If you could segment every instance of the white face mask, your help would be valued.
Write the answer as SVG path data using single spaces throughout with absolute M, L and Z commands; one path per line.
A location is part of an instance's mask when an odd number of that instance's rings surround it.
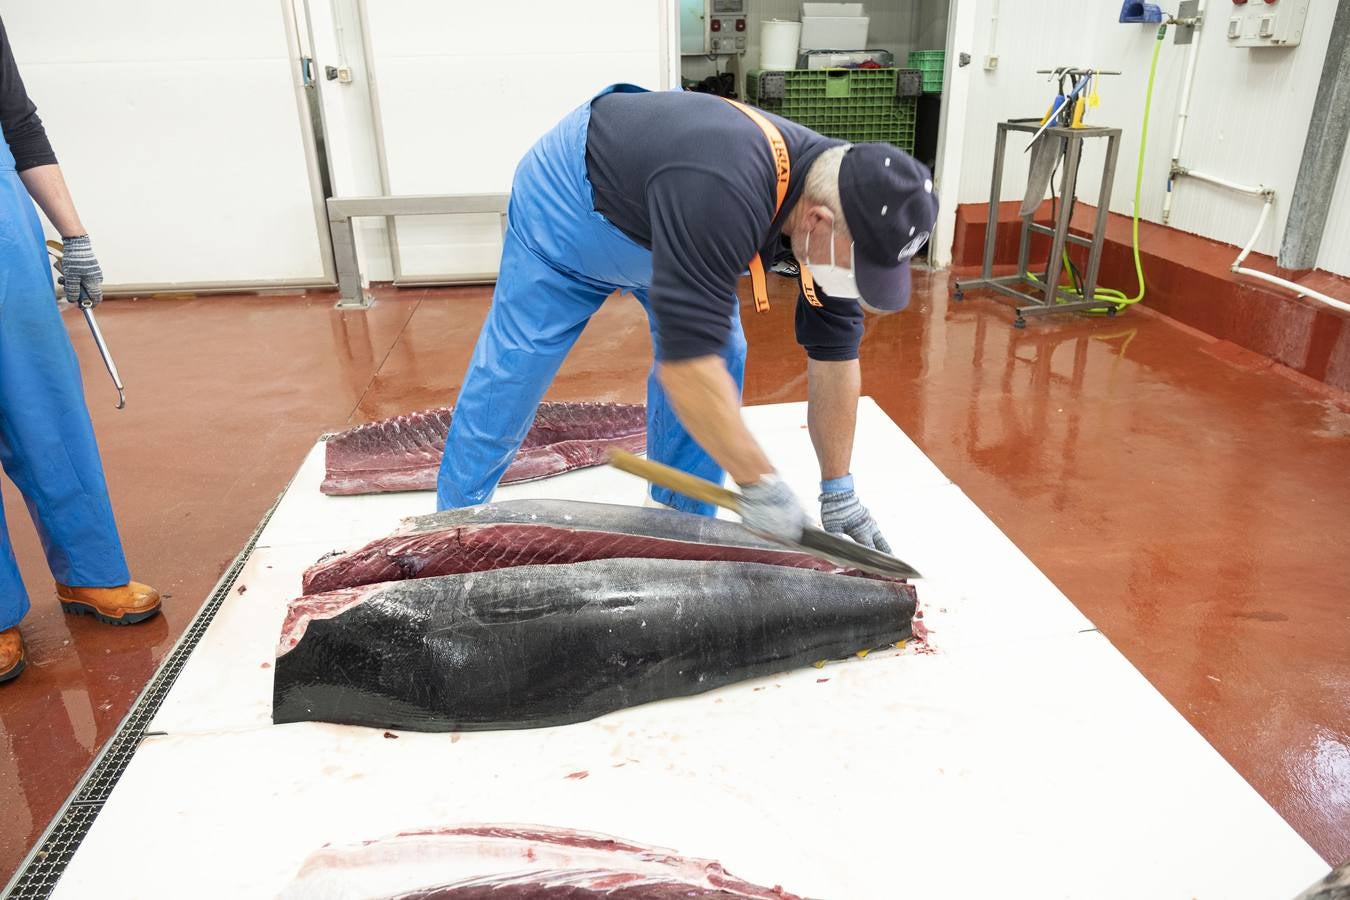
M 828 296 L 839 299 L 859 300 L 861 296 L 852 267 L 853 257 L 852 243 L 850 247 L 850 267 L 843 267 L 836 264 L 835 253 L 835 232 L 832 224 L 830 247 L 830 264 L 811 264 L 809 252 L 810 232 L 807 233 L 805 252 L 807 259 L 806 266 L 809 270 L 812 279 Z

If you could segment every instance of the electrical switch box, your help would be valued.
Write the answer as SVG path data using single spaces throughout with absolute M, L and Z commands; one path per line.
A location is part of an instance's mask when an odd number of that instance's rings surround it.
M 748 19 L 748 0 L 681 0 L 680 7 L 681 51 L 682 55 L 733 55 L 746 50 Z
M 1310 0 L 1231 0 L 1231 10 L 1227 26 L 1227 42 L 1231 47 L 1287 47 L 1300 44 Z

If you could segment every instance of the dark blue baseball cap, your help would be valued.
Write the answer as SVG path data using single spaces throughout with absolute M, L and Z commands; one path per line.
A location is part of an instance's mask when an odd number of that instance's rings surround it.
M 938 215 L 938 197 L 933 191 L 932 175 L 925 166 L 899 148 L 887 143 L 855 143 L 844 155 L 839 172 L 839 193 L 846 224 L 854 241 L 854 275 L 864 306 L 881 313 L 899 311 L 908 304 L 911 286 L 910 260 L 928 240 Z

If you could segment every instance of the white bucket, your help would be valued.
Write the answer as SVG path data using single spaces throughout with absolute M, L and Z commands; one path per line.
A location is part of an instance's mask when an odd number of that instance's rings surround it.
M 801 27 L 801 22 L 770 19 L 761 22 L 761 68 L 765 70 L 788 70 L 795 69 L 797 65 Z

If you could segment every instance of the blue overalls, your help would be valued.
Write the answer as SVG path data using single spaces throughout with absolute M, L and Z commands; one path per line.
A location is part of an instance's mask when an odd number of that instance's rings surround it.
M 586 142 L 591 105 L 588 101 L 542 137 L 519 164 L 513 181 L 501 262 L 491 308 L 474 350 L 456 405 L 438 478 L 438 510 L 482 503 L 489 498 L 532 424 L 536 409 L 562 362 L 591 317 L 614 290 L 631 292 L 646 309 L 654 336 L 656 325 L 648 298 L 653 256 L 596 211 L 586 165 Z M 723 479 L 722 467 L 683 429 L 652 369 L 647 384 L 648 457 L 717 483 Z M 736 301 L 731 334 L 721 354 L 739 389 L 743 384 L 746 345 Z M 650 495 L 659 502 L 690 512 L 712 516 L 714 507 L 654 486 Z M 632 85 L 614 85 L 598 94 L 644 91 Z
M 84 396 L 80 370 L 54 296 L 44 237 L 34 206 L 16 171 L 7 143 L 0 136 L 0 464 L 24 496 L 42 542 L 50 569 L 56 581 L 67 585 L 109 587 L 128 583 L 129 577 Z M 30 603 L 0 514 L 0 631 L 20 623 Z

